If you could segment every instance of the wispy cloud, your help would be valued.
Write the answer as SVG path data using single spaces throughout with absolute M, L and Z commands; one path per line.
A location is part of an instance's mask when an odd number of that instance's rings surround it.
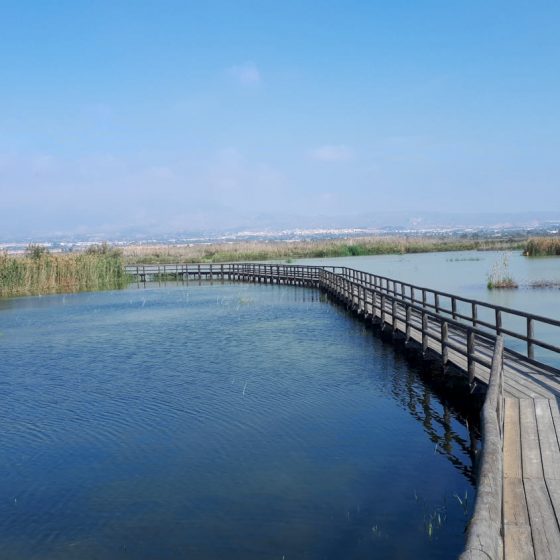
M 244 86 L 254 86 L 260 84 L 262 81 L 262 76 L 260 71 L 255 63 L 251 61 L 248 61 L 242 64 L 233 66 L 228 69 L 228 74 L 234 78 L 239 83 Z
M 353 150 L 347 146 L 341 145 L 324 145 L 314 149 L 309 152 L 310 157 L 313 159 L 326 162 L 344 162 L 352 160 L 354 156 Z

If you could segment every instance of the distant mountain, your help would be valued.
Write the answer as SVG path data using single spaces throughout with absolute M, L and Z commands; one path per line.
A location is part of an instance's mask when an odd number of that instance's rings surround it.
M 477 229 L 512 230 L 552 229 L 560 224 L 560 211 L 555 211 L 504 213 L 462 213 L 397 211 L 393 212 L 367 212 L 351 215 L 318 215 L 314 216 L 294 215 L 285 215 L 270 213 L 249 214 L 230 218 L 229 222 L 219 219 L 220 227 L 205 227 L 206 223 L 211 224 L 215 223 L 215 217 L 210 216 L 191 225 L 188 219 L 164 221 L 146 226 L 122 226 L 114 225 L 75 231 L 37 231 L 25 236 L 12 235 L 0 237 L 0 242 L 25 242 L 41 240 L 64 241 L 100 241 L 107 240 L 135 242 L 188 239 L 216 239 L 222 237 L 239 237 L 239 232 L 268 234 L 273 235 L 281 232 L 301 230 L 364 230 L 368 233 L 417 232 L 439 230 L 462 230 Z

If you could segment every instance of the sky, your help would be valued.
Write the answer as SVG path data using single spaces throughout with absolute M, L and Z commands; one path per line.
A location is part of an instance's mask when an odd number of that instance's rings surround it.
M 371 212 L 481 212 L 560 211 L 560 3 L 551 1 L 321 1 L 205 1 L 0 0 L 0 236 L 56 232 L 120 231 L 127 228 L 188 231 L 262 223 L 283 216 L 318 216 L 353 216 Z

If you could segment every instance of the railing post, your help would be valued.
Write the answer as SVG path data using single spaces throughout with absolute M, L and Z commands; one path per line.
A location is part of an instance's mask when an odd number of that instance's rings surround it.
M 501 310 L 496 308 L 495 312 L 496 332 L 498 335 L 501 334 L 502 325 L 502 321 Z
M 396 333 L 397 329 L 397 302 L 396 298 L 393 298 L 392 305 L 392 314 L 393 332 Z
M 381 302 L 380 317 L 381 326 L 383 329 L 385 322 L 385 296 L 382 292 L 381 298 Z
M 477 327 L 477 306 L 476 302 L 472 302 L 472 322 L 473 326 Z
M 475 363 L 474 359 L 475 347 L 475 334 L 472 328 L 467 328 L 467 363 L 469 383 L 471 385 L 473 384 L 475 377 Z
M 406 341 L 410 341 L 411 329 L 411 309 L 410 305 L 406 305 L 406 328 Z
M 429 340 L 428 335 L 428 330 L 429 326 L 428 321 L 428 315 L 424 310 L 422 313 L 422 352 L 425 357 L 428 349 L 428 344 Z
M 453 296 L 451 300 L 452 308 L 452 318 L 455 319 L 457 318 L 457 304 L 455 296 L 454 298 Z
M 534 329 L 533 320 L 531 317 L 527 317 L 527 355 L 530 359 L 534 359 L 534 346 L 533 342 L 534 334 Z
M 448 324 L 445 320 L 441 324 L 441 347 L 442 361 L 444 368 L 447 364 L 448 360 L 448 345 L 447 347 L 448 339 Z

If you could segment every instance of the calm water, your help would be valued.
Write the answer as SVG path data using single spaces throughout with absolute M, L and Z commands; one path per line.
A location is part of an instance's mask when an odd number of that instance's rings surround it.
M 0 559 L 14 559 L 277 559 L 454 558 L 463 547 L 464 529 L 474 498 L 468 434 L 463 421 L 427 387 L 416 371 L 395 350 L 313 290 L 292 287 L 219 284 L 6 300 L 0 302 L 0 418 L 2 425 L 0 496 Z

